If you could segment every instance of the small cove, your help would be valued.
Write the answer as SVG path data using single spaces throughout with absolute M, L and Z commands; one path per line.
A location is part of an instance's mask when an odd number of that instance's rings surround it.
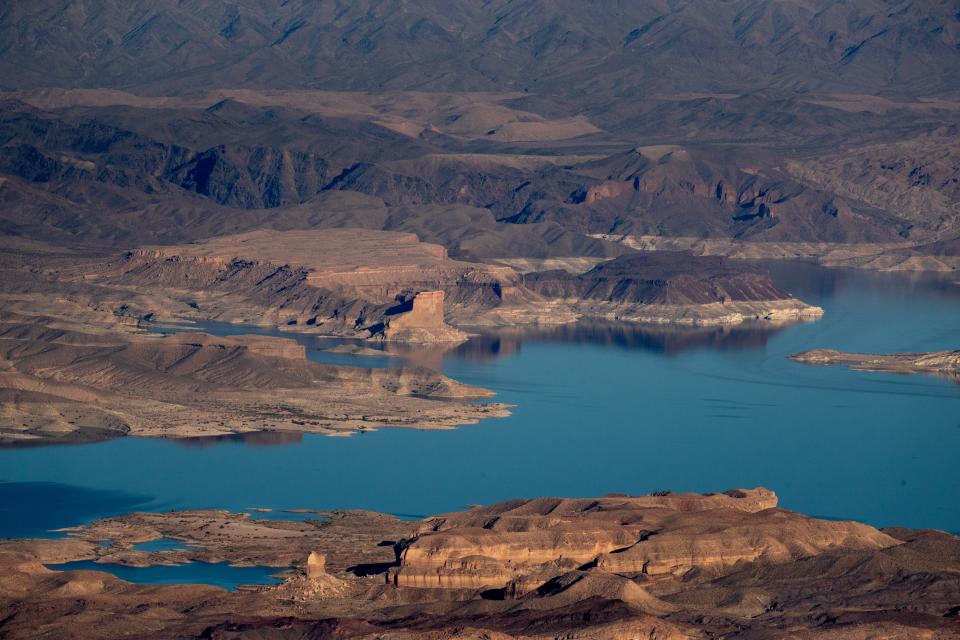
M 49 569 L 63 571 L 106 571 L 125 581 L 144 584 L 205 584 L 220 587 L 234 592 L 239 585 L 252 584 L 277 584 L 282 581 L 273 575 L 283 570 L 269 567 L 234 567 L 225 562 L 217 563 L 191 562 L 178 565 L 157 565 L 146 567 L 132 567 L 84 560 L 59 564 L 46 565 Z

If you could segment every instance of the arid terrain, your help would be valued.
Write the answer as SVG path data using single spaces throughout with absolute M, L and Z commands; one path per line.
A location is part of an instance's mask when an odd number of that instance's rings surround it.
M 699 326 L 736 325 L 749 320 L 773 324 L 815 319 L 822 313 L 775 286 L 764 273 L 745 265 L 727 266 L 719 259 L 667 253 L 653 257 L 622 257 L 577 274 L 561 271 L 523 273 L 510 266 L 452 260 L 443 246 L 420 242 L 414 234 L 360 229 L 254 231 L 180 245 L 150 246 L 97 255 L 60 251 L 7 252 L 3 268 L 2 362 L 0 440 L 7 443 L 87 440 L 128 435 L 178 437 L 286 430 L 339 434 L 387 426 L 445 428 L 507 414 L 505 405 L 471 402 L 492 395 L 417 366 L 373 370 L 322 365 L 308 361 L 304 347 L 285 338 L 240 335 L 222 339 L 198 332 L 162 337 L 152 330 L 168 325 L 187 330 L 196 321 L 217 321 L 394 344 L 449 346 L 466 341 L 471 327 L 552 326 L 585 318 Z
M 829 320 L 828 287 L 777 277 L 777 265 L 799 263 L 858 273 L 960 281 L 960 11 L 954 0 L 649 0 L 240 0 L 228 3 L 169 0 L 37 0 L 0 6 L 0 448 L 14 450 L 138 437 L 205 441 L 250 435 L 295 442 L 305 433 L 339 436 L 389 428 L 436 430 L 505 426 L 494 441 L 529 457 L 513 465 L 541 475 L 572 432 L 545 420 L 536 442 L 510 441 L 511 411 L 530 421 L 542 405 L 576 396 L 583 404 L 579 428 L 606 446 L 635 451 L 635 476 L 649 475 L 646 461 L 665 452 L 656 428 L 681 433 L 686 419 L 722 443 L 700 467 L 732 467 L 763 457 L 761 441 L 777 433 L 774 459 L 814 443 L 828 452 L 850 446 L 841 429 L 824 443 L 761 413 L 775 404 L 765 393 L 795 383 L 773 364 L 723 370 L 709 357 L 681 363 L 687 379 L 672 389 L 668 357 L 703 351 L 763 351 L 776 335 Z M 778 508 L 774 493 L 754 488 L 723 493 L 521 499 L 413 521 L 356 509 L 265 519 L 213 509 L 91 516 L 56 539 L 0 539 L 0 638 L 434 639 L 579 638 L 903 639 L 960 637 L 960 541 L 950 533 L 814 518 Z M 589 348 L 512 377 L 444 367 L 451 352 L 480 361 L 564 340 L 660 354 L 664 360 L 612 358 L 609 375 L 637 382 L 629 393 L 650 401 L 619 420 L 632 436 L 612 435 L 602 375 L 553 384 L 595 355 Z M 775 356 L 776 363 L 817 374 L 797 362 L 960 379 L 955 329 L 948 319 L 911 342 L 867 355 L 811 347 L 848 344 L 807 340 Z M 84 560 L 140 567 L 197 562 L 276 567 L 284 582 L 226 591 L 212 586 L 132 584 L 98 571 L 53 572 L 44 565 Z M 479 441 L 452 440 L 388 450 L 394 496 L 410 494 L 405 475 L 448 458 L 473 471 Z M 566 472 L 599 478 L 583 495 L 623 490 L 623 477 L 597 490 L 609 454 L 586 446 Z M 904 405 L 928 400 L 946 417 L 953 385 L 917 376 L 951 390 L 901 391 Z M 909 485 L 892 457 L 874 497 L 881 504 Z M 188 549 L 141 552 L 135 544 L 170 537 Z M 844 491 L 819 476 L 820 459 L 804 475 L 824 494 Z M 481 483 L 513 482 L 516 478 L 491 465 Z M 800 400 L 831 385 L 815 379 L 797 387 Z M 879 418 L 863 409 L 842 414 L 844 424 Z M 713 486 L 692 467 L 687 490 Z M 767 483 L 761 473 L 722 484 Z M 667 453 L 688 453 L 698 442 L 678 442 Z M 363 456 L 350 473 L 367 474 L 372 462 Z M 827 406 L 842 413 L 855 405 L 835 398 Z M 462 436 L 395 431 L 378 436 Z M 321 486 L 318 502 L 344 487 Z M 227 505 L 211 492 L 199 505 Z M 462 479 L 435 477 L 442 489 Z
M 139 513 L 98 521 L 73 530 L 63 539 L 0 542 L 0 612 L 8 638 L 97 637 L 303 638 L 785 638 L 958 638 L 957 618 L 960 595 L 960 538 L 939 531 L 879 530 L 853 522 L 821 520 L 777 508 L 776 494 L 760 488 L 705 495 L 659 493 L 655 496 L 517 500 L 411 522 L 369 512 L 332 512 L 301 520 L 253 520 L 248 515 L 217 511 Z M 136 567 L 197 561 L 276 567 L 284 583 L 229 592 L 214 587 L 134 585 L 97 571 L 51 571 L 43 565 L 84 559 Z M 133 545 L 162 537 L 186 544 L 183 550 L 148 552 L 132 549 Z

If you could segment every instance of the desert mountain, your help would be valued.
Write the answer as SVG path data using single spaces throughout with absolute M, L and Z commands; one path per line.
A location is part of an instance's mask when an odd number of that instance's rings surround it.
M 231 3 L 43 1 L 6 7 L 0 14 L 0 192 L 2 241 L 9 247 L 25 240 L 112 251 L 150 244 L 174 244 L 268 227 L 281 230 L 350 227 L 411 232 L 467 260 L 607 259 L 640 248 L 665 248 L 648 239 L 723 240 L 702 251 L 734 256 L 826 258 L 838 244 L 845 264 L 871 268 L 950 270 L 958 263 L 960 158 L 960 15 L 952 2 L 737 0 L 715 3 L 519 1 L 245 2 Z
M 945 0 L 917 2 L 802 0 L 734 0 L 726 2 L 583 2 L 576 0 L 498 0 L 480 3 L 469 0 L 264 1 L 228 3 L 118 2 L 44 0 L 9 5 L 0 16 L 4 85 L 10 88 L 62 86 L 134 88 L 161 91 L 192 89 L 199 86 L 355 90 L 525 91 L 578 96 L 590 101 L 609 95 L 647 96 L 651 92 L 725 91 L 774 87 L 802 91 L 886 92 L 931 95 L 954 94 L 960 75 L 960 27 L 954 3 Z

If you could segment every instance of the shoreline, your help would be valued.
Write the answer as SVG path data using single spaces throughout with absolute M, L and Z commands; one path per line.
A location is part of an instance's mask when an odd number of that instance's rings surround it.
M 849 520 L 813 518 L 779 508 L 774 492 L 760 487 L 699 494 L 663 491 L 641 496 L 615 494 L 594 498 L 525 498 L 407 521 L 365 510 L 311 510 L 307 518 L 256 519 L 249 514 L 213 509 L 166 512 L 131 512 L 64 529 L 64 539 L 0 539 L 0 603 L 13 594 L 32 622 L 25 627 L 18 616 L 6 619 L 9 638 L 27 638 L 39 626 L 108 638 L 119 637 L 137 623 L 142 637 L 192 637 L 236 629 L 281 628 L 307 632 L 319 624 L 356 638 L 415 637 L 554 638 L 647 637 L 686 638 L 748 630 L 770 638 L 800 629 L 875 631 L 882 628 L 909 638 L 911 633 L 950 633 L 956 567 L 951 559 L 960 548 L 960 538 L 943 532 L 897 528 L 878 529 Z M 111 564 L 131 578 L 147 578 L 148 567 L 162 567 L 223 585 L 130 583 L 111 575 Z M 850 573 L 841 587 L 831 583 L 831 567 L 867 562 L 871 571 Z M 136 616 L 144 605 L 191 612 L 189 616 L 162 616 L 148 622 Z M 230 584 L 246 570 L 281 578 L 281 584 Z M 60 618 L 59 605 L 69 600 L 83 612 L 82 618 Z M 827 604 L 844 623 L 824 621 L 818 612 Z M 912 614 L 905 617 L 899 602 L 911 592 Z M 465 636 L 453 633 L 466 625 L 475 631 Z M 909 591 L 922 582 L 922 596 Z M 872 615 L 859 617 L 865 605 Z

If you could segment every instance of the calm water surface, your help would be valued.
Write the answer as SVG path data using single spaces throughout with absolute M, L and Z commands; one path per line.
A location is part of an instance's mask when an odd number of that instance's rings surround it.
M 0 450 L 0 536 L 50 535 L 48 530 L 131 509 L 250 508 L 296 509 L 365 508 L 414 517 L 515 497 L 551 495 L 578 496 L 670 490 L 710 491 L 762 485 L 776 490 L 784 507 L 819 516 L 856 519 L 874 524 L 960 530 L 960 384 L 933 377 L 861 372 L 832 367 L 811 367 L 787 360 L 789 353 L 817 347 L 869 352 L 918 351 L 960 348 L 960 288 L 946 279 L 835 271 L 800 265 L 776 265 L 775 278 L 796 295 L 827 310 L 823 320 L 778 330 L 767 327 L 695 331 L 648 330 L 616 325 L 568 327 L 539 333 L 486 335 L 449 351 L 420 350 L 402 355 L 442 370 L 454 378 L 496 390 L 499 400 L 517 405 L 512 416 L 441 433 L 391 429 L 344 438 L 291 434 L 258 434 L 177 442 L 130 438 L 103 443 Z M 383 366 L 397 361 L 311 351 L 311 357 L 340 363 Z M 205 330 L 226 332 L 213 324 Z
M 59 564 L 47 565 L 50 569 L 66 571 L 84 570 L 93 571 L 107 571 L 128 582 L 152 584 L 208 584 L 232 590 L 243 584 L 278 584 L 282 580 L 273 575 L 281 571 L 277 568 L 261 567 L 234 567 L 225 562 L 216 563 L 191 562 L 178 565 L 158 565 L 146 567 L 135 567 L 99 563 L 84 560 Z

